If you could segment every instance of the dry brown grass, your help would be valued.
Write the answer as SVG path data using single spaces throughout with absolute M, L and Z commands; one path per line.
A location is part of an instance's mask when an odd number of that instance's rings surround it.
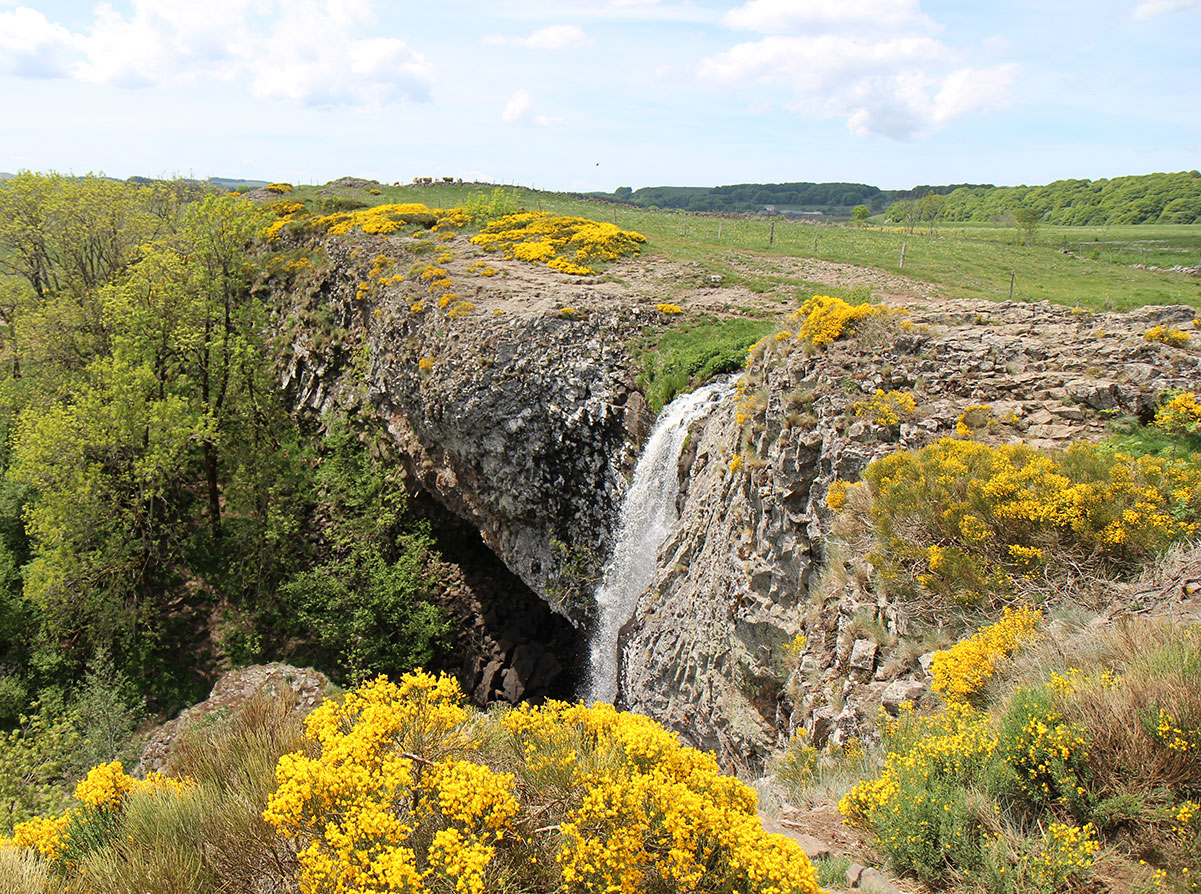
M 1123 852 L 1171 855 L 1183 844 L 1171 831 L 1170 807 L 1188 798 L 1201 799 L 1201 751 L 1194 741 L 1184 748 L 1172 748 L 1157 730 L 1161 708 L 1171 720 L 1173 729 L 1201 730 L 1201 624 L 1184 625 L 1133 615 L 1102 626 L 1085 626 L 1059 636 L 1049 635 L 1014 661 L 999 688 L 1050 682 L 1055 674 L 1070 682 L 1055 693 L 1055 705 L 1067 721 L 1084 728 L 1088 741 L 1088 782 L 1095 809 L 1094 819 Z
M 295 891 L 297 866 L 294 847 L 279 837 L 261 816 L 268 797 L 276 788 L 275 768 L 280 756 L 306 747 L 302 723 L 287 692 L 274 696 L 259 694 L 233 710 L 228 717 L 189 732 L 173 753 L 169 769 L 172 774 L 194 778 L 200 792 L 200 819 L 206 859 L 214 871 L 217 891 L 261 894 Z
M 124 805 L 116 832 L 107 844 L 87 854 L 73 872 L 69 890 L 74 894 L 175 894 L 213 894 L 217 891 L 213 869 L 206 859 L 201 799 L 185 794 L 160 790 L 134 793 Z
M 1124 623 L 1115 625 L 1098 636 L 1096 657 L 1102 660 L 1091 668 L 1094 674 L 1103 672 L 1107 664 L 1123 676 L 1121 685 L 1111 686 L 1093 679 L 1064 699 L 1064 713 L 1084 724 L 1090 735 L 1090 770 L 1104 792 L 1145 791 L 1162 786 L 1181 791 L 1201 789 L 1201 753 L 1194 746 L 1183 750 L 1168 748 L 1154 732 L 1162 709 L 1173 719 L 1174 725 L 1193 729 L 1201 724 L 1201 628 L 1159 623 Z
M 0 894 L 61 894 L 63 888 L 52 875 L 46 862 L 38 858 L 32 851 L 25 848 L 0 847 Z

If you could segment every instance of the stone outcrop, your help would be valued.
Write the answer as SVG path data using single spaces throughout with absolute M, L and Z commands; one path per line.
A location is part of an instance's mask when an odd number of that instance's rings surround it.
M 632 432 L 646 428 L 645 399 L 635 390 L 625 342 L 654 313 L 623 307 L 576 315 L 550 309 L 534 313 L 486 312 L 488 293 L 472 296 L 480 306 L 472 316 L 452 321 L 436 307 L 413 313 L 411 303 L 419 299 L 403 287 L 381 288 L 367 301 L 358 294 L 357 279 L 365 274 L 345 244 L 330 244 L 335 261 L 328 277 L 290 301 L 318 305 L 334 320 L 335 336 L 325 345 L 314 339 L 310 326 L 295 328 L 281 377 L 295 404 L 324 413 L 336 408 L 373 414 L 384 424 L 414 483 L 480 532 L 487 547 L 550 605 L 578 625 L 587 622 L 592 584 L 607 553 L 609 537 L 633 458 Z M 390 246 L 398 265 L 408 265 L 405 243 Z M 357 341 L 368 346 L 357 355 L 349 345 Z
M 691 449 L 682 460 L 681 526 L 662 551 L 658 574 L 623 633 L 622 701 L 680 731 L 695 744 L 716 751 L 725 763 L 752 769 L 802 725 L 821 743 L 855 736 L 881 705 L 921 699 L 927 678 L 920 663 L 895 660 L 872 637 L 906 633 L 911 622 L 903 608 L 879 600 L 852 577 L 845 586 L 821 592 L 817 581 L 832 520 L 824 499 L 834 478 L 853 480 L 870 461 L 896 449 L 917 447 L 953 433 L 964 412 L 975 405 L 975 438 L 996 443 L 1019 440 L 1050 448 L 1102 437 L 1118 414 L 1149 418 L 1163 392 L 1201 382 L 1201 353 L 1147 341 L 1142 334 L 1153 325 L 1191 325 L 1192 308 L 1148 308 L 1129 314 L 1087 314 L 1048 305 L 946 302 L 935 311 L 912 307 L 909 322 L 811 352 L 772 346 L 750 372 L 758 411 L 741 410 L 733 397 L 694 432 Z M 893 430 L 856 417 L 851 407 L 880 389 L 911 391 L 919 402 L 917 419 Z M 733 472 L 729 461 L 741 452 L 744 434 L 737 413 L 751 414 L 748 458 Z M 788 645 L 802 632 L 808 639 L 804 650 L 794 655 Z
M 301 668 L 279 663 L 255 665 L 227 672 L 218 678 L 206 700 L 190 707 L 176 717 L 153 730 L 144 745 L 139 767 L 142 774 L 167 769 L 174 752 L 191 730 L 202 729 L 219 720 L 225 720 L 260 697 L 270 698 L 274 703 L 286 705 L 290 714 L 298 720 L 304 717 L 336 690 L 324 674 L 309 668 Z
M 1192 327 L 1193 308 L 1148 308 L 1128 314 L 1089 313 L 1050 305 L 936 299 L 923 287 L 906 307 L 909 322 L 864 327 L 863 336 L 808 351 L 791 339 L 769 344 L 746 386 L 756 402 L 749 428 L 735 395 L 695 426 L 680 461 L 680 526 L 662 548 L 656 577 L 621 634 L 620 703 L 655 717 L 731 765 L 754 769 L 800 725 L 836 742 L 858 733 L 863 716 L 925 698 L 923 664 L 891 654 L 882 642 L 913 624 L 903 607 L 878 600 L 851 575 L 845 585 L 823 592 L 817 585 L 832 521 L 824 500 L 834 478 L 853 480 L 870 461 L 897 449 L 921 446 L 967 425 L 982 440 L 1059 448 L 1077 438 L 1102 438 L 1116 416 L 1150 417 L 1164 391 L 1201 382 L 1201 353 L 1144 339 L 1152 326 Z M 583 630 L 638 446 L 652 422 L 634 380 L 633 346 L 645 327 L 663 325 L 648 284 L 661 288 L 675 274 L 660 260 L 603 281 L 567 281 L 513 262 L 492 280 L 466 279 L 473 248 L 458 241 L 452 273 L 475 310 L 460 320 L 434 308 L 414 313 L 415 285 L 370 285 L 366 256 L 350 242 L 331 241 L 329 270 L 289 296 L 295 314 L 324 323 L 286 326 L 282 377 L 296 404 L 321 412 L 337 408 L 378 418 L 415 484 L 466 523 L 532 592 Z M 483 700 L 521 697 L 524 683 L 507 670 L 539 662 L 507 637 L 489 631 L 492 640 L 465 679 Z M 920 403 L 915 418 L 892 429 L 855 417 L 852 407 L 879 389 L 911 391 Z M 695 277 L 694 306 L 729 313 L 731 293 Z M 402 270 L 428 247 L 397 239 L 371 243 L 370 253 L 385 251 Z

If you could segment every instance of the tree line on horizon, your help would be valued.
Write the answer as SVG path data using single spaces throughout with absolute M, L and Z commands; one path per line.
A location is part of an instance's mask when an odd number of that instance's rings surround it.
M 1011 221 L 1023 208 L 1035 212 L 1043 224 L 1089 226 L 1154 223 L 1189 224 L 1201 222 L 1201 172 L 1193 172 L 1159 173 L 1093 180 L 1083 179 L 1060 180 L 1041 186 L 998 186 L 987 184 L 918 185 L 908 190 L 885 190 L 862 183 L 786 183 L 742 184 L 714 187 L 622 187 L 605 197 L 642 207 L 718 213 L 759 213 L 771 207 L 780 210 L 821 211 L 832 216 L 850 217 L 855 206 L 865 206 L 871 214 L 884 212 L 889 220 L 905 221 L 907 204 L 935 196 L 938 220 L 965 223 L 994 223 Z

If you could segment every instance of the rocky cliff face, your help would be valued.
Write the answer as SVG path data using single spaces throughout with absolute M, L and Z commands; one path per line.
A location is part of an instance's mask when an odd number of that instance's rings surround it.
M 384 423 L 416 484 L 480 532 L 486 546 L 552 607 L 578 625 L 588 621 L 590 584 L 604 560 L 638 433 L 645 427 L 645 402 L 635 388 L 625 344 L 643 320 L 637 308 L 602 308 L 589 312 L 562 312 L 551 305 L 532 312 L 512 312 L 511 285 L 503 281 L 479 286 L 472 315 L 452 320 L 434 306 L 415 313 L 409 308 L 422 297 L 403 285 L 378 287 L 365 299 L 357 285 L 366 272 L 345 244 L 333 243 L 333 269 L 293 302 L 321 304 L 334 319 L 334 351 L 316 343 L 309 328 L 296 330 L 284 360 L 283 382 L 298 404 L 324 413 L 336 407 L 372 413 Z M 411 242 L 397 240 L 387 246 L 388 255 L 407 267 Z
M 679 468 L 684 484 L 680 528 L 662 552 L 658 574 L 623 633 L 622 698 L 627 706 L 651 714 L 732 765 L 754 769 L 801 724 L 821 740 L 850 736 L 885 702 L 919 697 L 926 681 L 922 662 L 889 654 L 862 631 L 870 625 L 903 636 L 911 624 L 903 607 L 878 600 L 850 574 L 841 586 L 820 588 L 817 582 L 832 519 L 824 499 L 834 478 L 854 480 L 869 461 L 899 448 L 916 447 L 953 433 L 963 412 L 976 405 L 976 438 L 993 443 L 1021 440 L 1052 449 L 1079 438 L 1100 438 L 1114 414 L 1149 417 L 1161 392 L 1201 382 L 1201 354 L 1147 341 L 1142 334 L 1154 324 L 1188 325 L 1192 308 L 1156 308 L 1125 315 L 1082 314 L 1046 305 L 983 305 L 972 302 L 910 309 L 912 327 L 887 329 L 812 352 L 772 345 L 748 372 L 748 397 L 731 399 L 698 428 Z M 893 431 L 855 419 L 851 406 L 881 388 L 913 391 L 919 402 L 918 421 Z M 740 468 L 730 470 L 746 436 L 752 446 Z M 808 638 L 799 654 L 788 647 L 798 633 Z
M 656 311 L 611 300 L 603 285 L 561 283 L 553 300 L 538 294 L 544 285 L 527 277 L 520 263 L 496 278 L 468 277 L 469 245 L 451 266 L 458 290 L 477 305 L 473 313 L 454 319 L 425 295 L 423 282 L 380 282 L 379 270 L 403 269 L 428 257 L 428 244 L 399 238 L 367 241 L 329 240 L 328 262 L 276 290 L 284 341 L 280 353 L 282 381 L 295 406 L 321 414 L 337 410 L 371 418 L 386 434 L 388 455 L 398 458 L 415 487 L 479 535 L 473 544 L 460 532 L 454 535 L 466 567 L 454 577 L 452 611 L 460 615 L 454 666 L 466 691 L 481 703 L 551 695 L 570 696 L 592 611 L 591 592 L 608 552 L 611 533 L 639 438 L 650 421 L 643 397 L 635 388 L 625 344 Z M 492 567 L 494 553 L 506 570 Z
M 901 607 L 879 602 L 850 576 L 833 590 L 817 585 L 831 523 L 824 499 L 833 478 L 853 479 L 872 458 L 949 434 L 970 406 L 990 405 L 972 424 L 984 441 L 1022 440 L 1046 448 L 1104 435 L 1111 415 L 1149 415 L 1163 391 L 1201 382 L 1201 354 L 1143 339 L 1151 325 L 1191 322 L 1191 308 L 1157 308 L 1126 315 L 1088 314 L 1051 306 L 934 300 L 916 288 L 906 306 L 912 326 L 884 328 L 815 352 L 773 342 L 750 370 L 745 396 L 730 398 L 695 427 L 679 463 L 681 524 L 662 549 L 655 579 L 622 632 L 619 701 L 676 729 L 693 744 L 715 750 L 727 764 L 756 767 L 799 723 L 834 738 L 852 734 L 883 699 L 915 697 L 925 686 L 921 663 L 889 656 L 861 631 L 867 621 L 899 634 L 911 623 Z M 635 385 L 629 348 L 643 327 L 662 325 L 654 291 L 672 278 L 662 261 L 606 282 L 573 282 L 490 258 L 503 272 L 493 279 L 468 279 L 474 249 L 457 239 L 450 273 L 475 310 L 459 320 L 433 308 L 416 313 L 414 284 L 373 285 L 366 260 L 352 242 L 330 243 L 330 266 L 290 292 L 294 319 L 324 308 L 325 336 L 309 325 L 291 326 L 282 377 L 298 403 L 321 411 L 337 406 L 379 417 L 417 485 L 481 534 L 483 543 L 544 602 L 581 629 L 590 623 L 592 589 L 609 551 L 619 507 L 639 444 L 651 422 Z M 539 665 L 534 627 L 508 619 L 509 634 L 493 634 L 484 658 L 463 672 L 465 686 L 482 701 L 528 694 L 509 670 Z M 912 390 L 919 402 L 918 420 L 893 431 L 855 419 L 851 406 L 879 388 Z M 424 249 L 397 238 L 371 243 L 401 269 Z M 730 307 L 730 294 L 697 281 L 689 306 Z M 799 655 L 787 647 L 800 632 L 809 640 Z M 517 655 L 520 635 L 530 647 Z

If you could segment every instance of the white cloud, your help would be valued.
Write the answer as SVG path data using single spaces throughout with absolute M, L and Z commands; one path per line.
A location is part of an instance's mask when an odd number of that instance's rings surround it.
M 724 22 L 731 27 L 771 34 L 807 33 L 816 30 L 830 30 L 839 31 L 851 29 L 895 32 L 899 30 L 917 29 L 928 30 L 936 27 L 931 19 L 921 12 L 919 0 L 807 0 L 751 0 L 725 14 Z
M 1134 9 L 1132 15 L 1136 19 L 1149 19 L 1163 14 L 1191 8 L 1195 10 L 1201 11 L 1201 0 L 1142 0 Z
M 502 114 L 502 120 L 509 123 L 529 125 L 531 124 L 546 127 L 563 123 L 565 119 L 561 117 L 535 114 L 532 95 L 526 90 L 522 89 L 515 92 L 510 98 Z
M 494 45 L 512 45 L 541 50 L 558 50 L 591 45 L 593 42 L 579 25 L 557 24 L 544 27 L 525 37 L 508 37 L 501 35 L 490 35 L 483 38 L 484 43 Z
M 736 90 L 754 90 L 756 104 L 775 103 L 803 116 L 844 118 L 849 129 L 860 135 L 875 134 L 903 140 L 929 135 L 962 115 L 1003 106 L 1019 69 L 1010 63 L 988 68 L 966 67 L 960 54 L 933 35 L 941 28 L 922 12 L 918 0 L 843 0 L 837 4 L 813 0 L 752 0 L 726 14 L 727 25 L 764 32 L 762 39 L 743 42 L 700 62 L 700 79 Z
M 658 0 L 512 0 L 507 6 L 509 15 L 537 20 L 555 20 L 568 16 L 572 18 L 620 22 L 690 22 L 719 23 L 723 13 L 704 4 L 698 5 L 691 0 L 679 0 L 675 2 L 662 2 Z
M 53 77 L 65 74 L 75 48 L 75 38 L 66 28 L 48 21 L 41 12 L 25 7 L 18 7 L 10 12 L 0 12 L 0 71 L 27 77 Z
M 25 7 L 0 15 L 0 68 L 29 76 L 55 76 L 128 87 L 215 80 L 244 83 L 260 98 L 317 106 L 378 107 L 401 99 L 426 100 L 434 77 L 431 64 L 399 38 L 366 35 L 374 20 L 371 2 L 361 0 L 134 0 L 132 12 L 123 16 L 106 3 L 96 5 L 92 26 L 74 33 Z
M 508 102 L 502 115 L 502 120 L 513 123 L 527 120 L 531 114 L 532 104 L 532 96 L 527 90 L 518 90 L 512 96 Z
M 577 25 L 551 25 L 536 31 L 522 42 L 525 46 L 536 49 L 562 49 L 587 45 L 592 43 L 581 27 Z

